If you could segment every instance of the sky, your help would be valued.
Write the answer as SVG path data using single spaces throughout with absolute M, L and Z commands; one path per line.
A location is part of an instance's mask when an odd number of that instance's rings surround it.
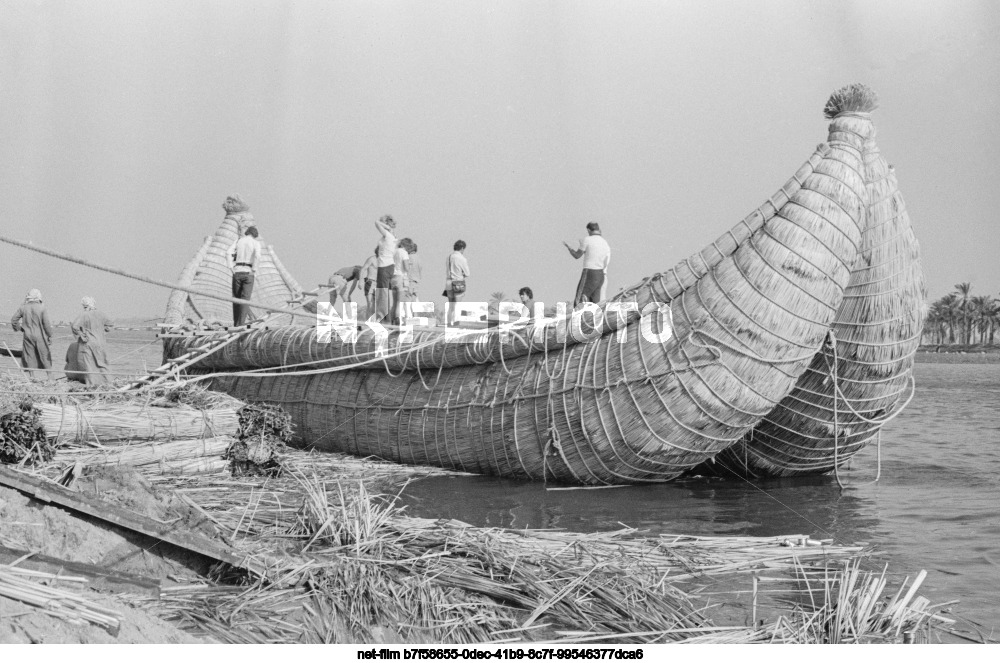
M 921 247 L 929 297 L 935 299 L 967 280 L 974 294 L 1000 296 L 1000 240 L 995 229 L 1000 204 L 1000 2 L 964 0 L 942 2 L 701 0 L 670 2 L 616 0 L 276 1 L 55 2 L 0 0 L 0 233 L 138 274 L 171 282 L 222 220 L 224 197 L 237 192 L 249 203 L 264 240 L 305 288 L 314 287 L 339 268 L 364 261 L 379 239 L 372 221 L 388 212 L 417 244 L 424 273 L 421 297 L 440 303 L 445 259 L 457 238 L 468 242 L 469 300 L 485 300 L 498 290 L 512 298 L 527 284 L 541 301 L 571 300 L 581 265 L 561 245 L 584 237 L 586 222 L 598 221 L 612 247 L 609 294 L 669 267 L 711 242 L 777 191 L 828 135 L 822 108 L 831 92 L 848 83 L 867 83 L 880 95 L 878 146 L 894 168 Z M 112 317 L 163 315 L 168 291 L 0 244 L 0 314 L 10 316 L 31 287 L 41 288 L 54 319 L 72 319 L 88 294 Z

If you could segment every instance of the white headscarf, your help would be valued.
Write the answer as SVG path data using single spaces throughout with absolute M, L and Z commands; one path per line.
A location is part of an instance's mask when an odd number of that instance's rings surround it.
M 25 298 L 25 303 L 34 303 L 32 302 L 42 303 L 42 295 L 39 289 L 34 288 L 29 290 Z
M 84 310 L 92 310 L 96 309 L 96 302 L 94 298 L 89 296 L 83 297 L 81 302 Z

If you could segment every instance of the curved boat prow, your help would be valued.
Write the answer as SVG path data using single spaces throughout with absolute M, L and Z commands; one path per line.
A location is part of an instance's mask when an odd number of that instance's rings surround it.
M 883 424 L 901 411 L 913 393 L 912 369 L 925 315 L 925 292 L 919 258 L 919 248 L 893 169 L 879 153 L 870 114 L 876 105 L 873 91 L 863 86 L 849 86 L 835 93 L 826 106 L 827 117 L 832 120 L 830 141 L 861 157 L 866 200 L 859 259 L 854 267 L 845 297 L 832 324 L 832 343 L 825 344 L 792 391 L 749 435 L 694 472 L 701 472 L 757 478 L 825 473 L 835 469 L 877 438 Z

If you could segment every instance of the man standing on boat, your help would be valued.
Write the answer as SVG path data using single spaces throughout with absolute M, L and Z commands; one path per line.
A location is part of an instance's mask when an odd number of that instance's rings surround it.
M 528 319 L 536 319 L 535 310 L 535 304 L 533 296 L 533 290 L 529 287 L 526 286 L 519 289 L 518 293 L 521 303 L 527 308 L 528 314 Z
M 340 269 L 328 278 L 328 285 L 332 288 L 329 294 L 329 300 L 332 307 L 337 304 L 338 294 L 346 303 L 350 301 L 354 291 L 361 279 L 363 270 L 361 265 L 355 265 Z
M 20 307 L 11 320 L 11 325 L 14 331 L 21 331 L 23 335 L 21 365 L 29 371 L 29 375 L 34 376 L 37 369 L 41 369 L 43 379 L 49 379 L 47 369 L 51 369 L 52 364 L 50 348 L 53 332 L 46 309 L 42 301 L 42 295 L 38 289 L 31 289 L 25 298 L 24 304 Z
M 374 311 L 374 290 L 377 274 L 378 247 L 376 247 L 373 254 L 369 256 L 362 265 L 362 275 L 364 282 L 364 293 L 366 305 L 365 318 L 370 318 Z
M 380 323 L 388 323 L 391 316 L 391 297 L 392 279 L 395 269 L 395 253 L 397 246 L 397 240 L 395 236 L 396 223 L 391 215 L 385 215 L 375 222 L 376 227 L 381 235 L 377 250 L 377 266 L 375 304 L 376 309 L 375 313 L 376 321 Z
M 457 240 L 453 246 L 453 252 L 446 261 L 446 284 L 444 294 L 447 298 L 449 303 L 446 321 L 448 325 L 453 324 L 456 311 L 454 304 L 463 300 L 466 289 L 466 280 L 470 274 L 468 262 L 464 254 L 467 244 L 462 240 Z
M 405 313 L 403 309 L 404 305 L 408 300 L 409 284 L 409 260 L 410 252 L 415 250 L 415 245 L 410 238 L 404 238 L 398 241 L 394 256 L 394 272 L 391 280 L 392 290 L 392 299 L 391 310 L 392 324 L 401 325 L 401 318 Z
M 257 267 L 260 261 L 261 252 L 260 245 L 257 240 L 258 232 L 255 226 L 248 226 L 245 231 L 244 235 L 237 240 L 227 252 L 232 273 L 232 297 L 249 301 L 251 299 Z M 244 325 L 249 314 L 249 305 L 233 303 L 234 326 Z
M 576 259 L 583 257 L 583 270 L 578 285 L 574 302 L 574 308 L 582 303 L 591 302 L 596 303 L 601 302 L 606 279 L 607 269 L 611 255 L 611 248 L 603 237 L 598 222 L 589 222 L 586 227 L 588 231 L 588 237 L 580 241 L 579 248 L 573 249 L 568 243 L 563 242 L 571 255 Z

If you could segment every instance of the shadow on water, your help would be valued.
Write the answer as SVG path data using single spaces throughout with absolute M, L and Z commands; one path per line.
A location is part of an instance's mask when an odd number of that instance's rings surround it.
M 869 540 L 877 534 L 878 519 L 871 515 L 875 507 L 864 496 L 840 490 L 834 478 L 825 476 L 775 480 L 757 484 L 698 478 L 666 484 L 600 489 L 549 489 L 538 483 L 477 476 L 428 478 L 408 485 L 400 500 L 411 516 L 430 518 L 451 518 L 485 527 L 560 529 L 583 532 L 616 530 L 626 525 L 658 534 L 765 536 L 807 534 L 817 538 L 834 538 L 843 543 Z

